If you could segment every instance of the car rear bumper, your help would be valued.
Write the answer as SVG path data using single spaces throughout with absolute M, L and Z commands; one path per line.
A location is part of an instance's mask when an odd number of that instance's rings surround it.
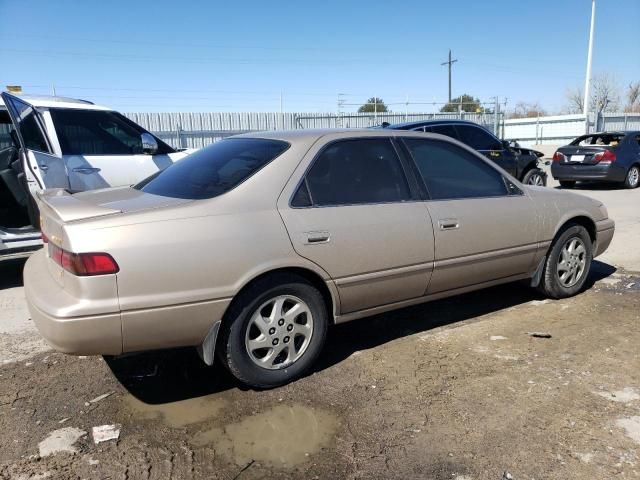
M 122 337 L 121 316 L 119 312 L 96 315 L 65 317 L 55 316 L 48 312 L 71 310 L 81 301 L 64 290 L 52 277 L 46 265 L 47 259 L 43 251 L 31 256 L 24 267 L 24 281 L 27 304 L 31 317 L 40 333 L 55 350 L 66 353 L 80 355 L 117 355 L 122 353 Z
M 602 181 L 621 182 L 625 180 L 625 169 L 615 164 L 593 165 L 582 165 L 566 163 L 553 162 L 551 168 L 551 172 L 554 179 L 564 181 L 572 181 L 576 180 L 589 181 Z

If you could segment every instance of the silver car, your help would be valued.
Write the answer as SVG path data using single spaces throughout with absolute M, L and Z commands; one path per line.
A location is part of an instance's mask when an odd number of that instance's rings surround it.
M 263 388 L 284 384 L 302 375 L 320 355 L 329 325 L 502 283 L 526 279 L 550 298 L 573 296 L 583 288 L 593 258 L 608 248 L 615 228 L 602 203 L 586 197 L 542 187 L 525 186 L 464 144 L 442 135 L 386 130 L 302 130 L 237 136 L 213 144 L 132 187 L 99 190 L 71 195 L 62 190 L 49 190 L 38 197 L 47 248 L 31 257 L 25 267 L 25 289 L 31 314 L 41 333 L 56 349 L 70 354 L 115 354 L 180 346 L 196 346 L 205 362 L 212 365 L 215 356 L 244 384 Z

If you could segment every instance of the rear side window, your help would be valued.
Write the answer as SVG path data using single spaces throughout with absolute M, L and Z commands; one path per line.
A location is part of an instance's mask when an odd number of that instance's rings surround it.
M 323 206 L 395 202 L 407 200 L 411 197 L 409 189 L 400 161 L 390 140 L 385 138 L 374 138 L 339 141 L 327 147 L 316 159 L 306 177 L 306 181 L 313 206 Z M 298 200 L 298 192 L 293 199 Z
M 444 135 L 458 140 L 458 134 L 454 125 L 437 125 L 431 127 L 431 132 L 434 133 Z
M 233 189 L 281 154 L 289 147 L 288 143 L 275 140 L 248 138 L 236 138 L 223 140 L 197 151 L 133 187 L 147 193 L 163 196 L 186 199 L 206 199 L 215 197 Z
M 71 109 L 59 109 L 50 109 L 50 111 L 60 143 L 62 153 L 66 155 L 127 155 L 143 153 L 141 135 L 146 131 L 118 113 L 111 111 Z M 163 154 L 175 152 L 172 148 L 157 138 L 158 148 L 158 153 Z
M 431 199 L 436 200 L 502 196 L 507 195 L 507 188 L 501 174 L 481 159 L 455 145 L 445 142 L 406 138 L 405 143 L 415 161 L 426 186 Z
M 497 140 L 490 134 L 482 128 L 468 125 L 458 125 L 457 130 L 461 141 L 476 150 L 502 150 L 503 148 Z

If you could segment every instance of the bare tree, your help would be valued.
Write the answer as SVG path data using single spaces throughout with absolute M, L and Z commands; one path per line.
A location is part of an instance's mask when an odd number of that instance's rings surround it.
M 620 110 L 620 101 L 619 88 L 613 76 L 607 73 L 603 73 L 596 76 L 592 79 L 592 91 L 590 97 L 590 107 L 599 113 L 606 112 L 614 112 Z
M 539 102 L 528 103 L 520 101 L 516 104 L 513 111 L 509 116 L 509 118 L 532 118 L 540 116 L 545 116 L 547 113 L 542 107 Z
M 583 90 L 579 87 L 567 89 L 565 96 L 567 101 L 566 109 L 568 113 L 582 113 L 584 109 L 584 97 Z
M 598 113 L 620 111 L 620 90 L 613 76 L 606 72 L 594 76 L 591 81 L 591 89 L 589 101 L 589 109 Z M 584 109 L 583 91 L 579 86 L 571 89 L 567 90 L 566 95 L 567 104 L 565 109 L 570 113 L 582 113 Z
M 625 112 L 634 113 L 640 112 L 640 81 L 629 84 L 626 93 L 626 101 Z

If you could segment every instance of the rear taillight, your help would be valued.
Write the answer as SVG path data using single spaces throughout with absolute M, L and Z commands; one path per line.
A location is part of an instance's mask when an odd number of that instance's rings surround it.
M 49 254 L 50 258 L 68 272 L 78 276 L 92 276 L 99 275 L 114 274 L 119 271 L 119 267 L 113 258 L 108 253 L 82 253 L 78 254 L 69 252 L 49 242 Z
M 596 162 L 603 163 L 611 163 L 616 161 L 616 155 L 613 151 L 609 150 L 606 150 L 602 152 L 594 155 L 594 159 Z
M 562 153 L 558 151 L 556 151 L 553 156 L 553 161 L 556 162 L 562 162 L 566 161 L 566 156 Z

